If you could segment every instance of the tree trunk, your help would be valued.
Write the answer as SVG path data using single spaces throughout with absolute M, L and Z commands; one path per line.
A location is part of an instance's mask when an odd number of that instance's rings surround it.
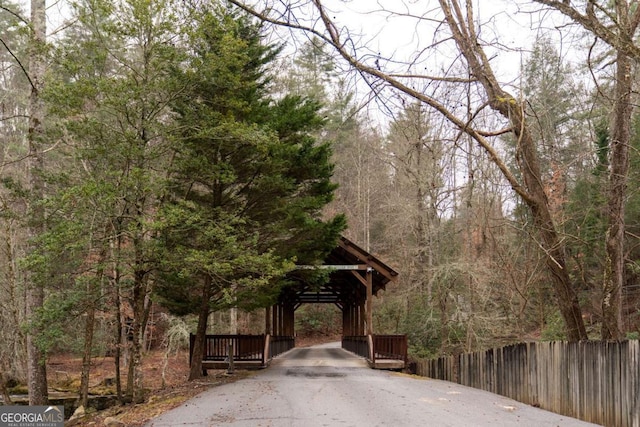
M 3 403 L 5 406 L 12 405 L 12 400 L 7 387 L 7 381 L 2 371 L 0 371 L 0 395 L 1 395 L 3 399 Z
M 121 364 L 123 340 L 123 326 L 121 310 L 119 284 L 116 288 L 115 302 L 116 308 L 116 316 L 115 337 L 116 343 L 115 347 L 114 362 L 116 389 L 117 398 L 119 402 L 123 403 L 122 383 L 121 372 Z
M 123 339 L 123 333 L 122 310 L 120 287 L 121 281 L 119 260 L 121 253 L 121 239 L 119 231 L 119 226 L 113 232 L 112 240 L 110 242 L 111 257 L 112 261 L 111 284 L 114 290 L 113 301 L 115 308 L 115 322 L 116 320 L 115 331 L 114 368 L 115 372 L 116 392 L 117 398 L 120 403 L 124 403 L 122 389 L 121 366 Z
M 523 176 L 526 187 L 531 197 L 525 200 L 531 211 L 536 229 L 541 237 L 542 248 L 545 252 L 546 265 L 551 275 L 552 283 L 558 305 L 565 324 L 566 335 L 569 341 L 579 341 L 588 339 L 577 294 L 574 288 L 566 267 L 566 257 L 564 244 L 560 238 L 552 218 L 549 202 L 542 181 L 539 160 L 535 147 L 535 143 L 526 125 L 523 113 L 525 106 L 517 102 L 506 101 L 501 104 L 508 104 L 504 108 L 509 111 L 505 116 L 510 117 L 514 132 L 518 140 L 518 158 L 519 168 Z M 510 101 L 514 98 L 505 97 Z M 515 108 L 509 107 L 515 104 Z
M 192 381 L 203 376 L 202 362 L 204 351 L 208 319 L 210 312 L 209 302 L 211 286 L 210 280 L 208 277 L 203 284 L 202 297 L 198 319 L 198 323 L 190 363 L 190 371 L 188 380 Z
M 92 358 L 92 350 L 95 326 L 96 305 L 97 295 L 96 289 L 103 280 L 104 271 L 101 266 L 96 272 L 95 283 L 89 282 L 86 289 L 87 295 L 87 306 L 84 341 L 84 347 L 81 374 L 80 394 L 81 404 L 84 408 L 87 408 L 91 362 Z M 106 248 L 101 248 L 99 256 L 99 265 L 103 265 L 106 257 Z
M 521 195 L 531 211 L 535 226 L 541 237 L 542 248 L 546 255 L 546 264 L 550 272 L 558 306 L 564 321 L 568 341 L 588 340 L 577 295 L 573 286 L 566 268 L 565 245 L 559 237 L 551 215 L 549 202 L 544 188 L 536 146 L 525 118 L 525 104 L 502 89 L 476 36 L 473 22 L 464 20 L 472 15 L 468 3 L 466 13 L 456 1 L 439 0 L 447 22 L 460 51 L 465 58 L 472 73 L 485 90 L 490 108 L 509 120 L 512 132 L 517 141 L 517 163 L 524 179 L 525 191 L 510 179 L 513 189 Z
M 83 358 L 82 362 L 80 392 L 81 405 L 87 409 L 88 401 L 89 381 L 92 356 L 92 346 L 94 333 L 95 317 L 95 302 L 90 300 L 86 316 Z
M 146 325 L 145 310 L 146 288 L 145 283 L 146 277 L 146 271 L 139 270 L 134 273 L 133 295 L 132 300 L 133 316 L 131 328 L 132 339 L 128 363 L 127 388 L 126 393 L 127 399 L 134 403 L 140 403 L 144 400 L 143 389 L 142 354 L 142 338 Z
M 602 304 L 602 339 L 618 340 L 622 338 L 622 289 L 624 282 L 624 244 L 625 222 L 625 203 L 628 171 L 629 167 L 629 150 L 632 106 L 631 102 L 632 80 L 633 76 L 631 60 L 625 53 L 618 51 L 617 56 L 616 85 L 615 91 L 614 120 L 610 145 L 610 167 L 608 193 L 608 226 L 605 239 L 606 254 L 604 270 Z
M 29 54 L 29 76 L 31 84 L 31 91 L 29 103 L 29 123 L 28 136 L 29 150 L 28 171 L 32 202 L 30 217 L 31 222 L 29 233 L 32 238 L 36 237 L 42 232 L 44 225 L 44 212 L 42 207 L 37 205 L 43 196 L 44 184 L 41 175 L 43 167 L 42 151 L 41 147 L 43 134 L 44 104 L 40 96 L 43 86 L 45 67 L 42 51 L 46 40 L 46 8 L 44 0 L 31 0 L 31 23 L 32 37 L 31 50 Z M 29 397 L 29 405 L 48 405 L 48 397 L 45 356 L 37 342 L 38 335 L 42 332 L 36 321 L 31 325 L 27 337 L 27 362 Z M 29 282 L 26 297 L 26 314 L 29 322 L 36 320 L 37 312 L 44 304 L 44 289 L 38 284 Z
M 343 41 L 344 31 L 333 22 L 330 14 L 318 0 L 313 3 L 327 31 L 327 39 L 348 63 L 362 72 L 379 79 L 394 88 L 430 106 L 462 131 L 468 134 L 478 142 L 491 160 L 498 168 L 515 192 L 522 197 L 530 210 L 541 239 L 541 246 L 545 253 L 559 309 L 564 320 L 567 337 L 570 341 L 586 340 L 587 336 L 577 295 L 566 269 L 564 244 L 558 233 L 551 216 L 549 203 L 543 187 L 539 163 L 534 142 L 527 127 L 524 114 L 525 102 L 516 99 L 503 89 L 494 74 L 491 64 L 482 47 L 485 43 L 479 39 L 476 33 L 478 27 L 473 18 L 472 2 L 464 2 L 464 8 L 459 0 L 439 0 L 445 18 L 443 24 L 447 25 L 462 57 L 466 60 L 473 80 L 481 85 L 486 95 L 489 106 L 509 121 L 512 133 L 518 141 L 519 169 L 525 180 L 524 186 L 500 156 L 497 149 L 467 120 L 459 117 L 444 104 L 391 74 L 386 73 L 379 67 L 369 66 L 356 57 L 349 49 L 352 45 Z M 317 31 L 296 22 L 274 19 L 237 0 L 230 0 L 236 5 L 262 19 L 290 27 L 312 31 Z

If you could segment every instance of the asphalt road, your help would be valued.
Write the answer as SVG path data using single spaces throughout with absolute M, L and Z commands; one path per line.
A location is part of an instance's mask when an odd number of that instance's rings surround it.
M 175 409 L 149 422 L 146 427 L 207 426 L 265 427 L 269 426 L 306 427 L 335 426 L 392 427 L 405 426 L 552 426 L 573 427 L 594 425 L 526 405 L 501 396 L 447 382 L 369 369 L 363 360 L 339 348 L 337 343 L 307 348 L 295 349 L 273 360 L 269 368 L 243 380 L 210 389 Z

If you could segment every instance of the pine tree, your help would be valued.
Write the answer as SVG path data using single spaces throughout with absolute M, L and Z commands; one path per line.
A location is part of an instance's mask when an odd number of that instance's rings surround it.
M 318 220 L 322 207 L 331 200 L 335 187 L 330 181 L 332 167 L 329 162 L 331 151 L 327 144 L 317 144 L 310 135 L 324 123 L 318 116 L 319 104 L 296 96 L 286 96 L 277 101 L 268 97 L 269 67 L 278 52 L 277 46 L 263 45 L 259 27 L 252 24 L 244 17 L 224 8 L 215 8 L 203 12 L 189 40 L 194 52 L 185 70 L 176 70 L 176 78 L 187 83 L 189 88 L 175 104 L 179 132 L 175 137 L 175 162 L 170 203 L 163 212 L 161 248 L 167 261 L 164 282 L 157 291 L 176 311 L 197 313 L 199 318 L 190 376 L 191 380 L 200 376 L 202 347 L 209 313 L 219 308 L 240 306 L 248 309 L 272 304 L 278 288 L 273 284 L 293 267 L 293 262 L 311 263 L 320 261 L 333 248 L 345 221 L 339 216 L 325 222 Z

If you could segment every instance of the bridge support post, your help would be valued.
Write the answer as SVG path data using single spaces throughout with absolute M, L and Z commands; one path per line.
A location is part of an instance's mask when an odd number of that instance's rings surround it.
M 273 334 L 271 326 L 272 316 L 271 311 L 271 307 L 265 307 L 265 335 L 271 335 Z
M 365 317 L 366 319 L 365 310 L 366 300 L 361 300 L 355 308 L 355 318 L 356 320 L 355 325 L 357 333 L 355 335 L 361 336 L 365 335 Z
M 272 307 L 272 325 L 273 335 L 277 336 L 281 336 L 282 334 L 281 328 L 280 325 L 280 308 L 279 304 L 277 304 Z
M 228 365 L 227 374 L 230 375 L 234 374 L 234 346 L 233 341 L 229 341 L 228 346 L 227 352 L 228 356 Z
M 366 273 L 366 335 L 373 335 L 372 314 L 373 285 L 373 269 L 370 267 L 368 267 Z
M 295 312 L 293 304 L 287 303 L 283 305 L 283 335 L 290 336 L 295 336 Z

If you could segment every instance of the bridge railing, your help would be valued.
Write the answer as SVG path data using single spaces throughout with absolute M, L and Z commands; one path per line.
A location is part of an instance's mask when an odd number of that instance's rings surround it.
M 377 360 L 401 360 L 407 362 L 408 356 L 408 343 L 406 335 L 373 335 L 373 355 L 371 359 L 374 363 Z
M 291 349 L 295 347 L 295 338 L 292 336 L 270 336 L 269 350 L 267 353 L 271 359 L 272 358 Z
M 369 336 L 363 335 L 361 336 L 345 336 L 342 340 L 342 347 L 347 350 L 369 360 L 374 363 L 377 360 L 400 360 L 406 363 L 408 358 L 408 344 L 406 335 L 373 335 Z
M 203 361 L 208 362 L 229 362 L 229 350 L 231 349 L 234 362 L 258 362 L 265 367 L 269 360 L 278 355 L 295 347 L 295 338 L 291 336 L 247 335 L 206 335 L 205 344 L 203 351 Z M 196 335 L 190 334 L 190 355 L 189 360 L 191 360 Z
M 206 335 L 203 356 L 203 361 L 224 361 L 229 359 L 229 349 L 231 348 L 234 361 L 257 361 L 264 362 L 265 335 Z M 193 347 L 195 340 L 195 335 L 190 334 L 190 359 L 193 351 Z
M 370 357 L 368 338 L 365 334 L 361 336 L 344 336 L 342 339 L 342 348 L 343 348 L 362 357 L 369 359 Z

